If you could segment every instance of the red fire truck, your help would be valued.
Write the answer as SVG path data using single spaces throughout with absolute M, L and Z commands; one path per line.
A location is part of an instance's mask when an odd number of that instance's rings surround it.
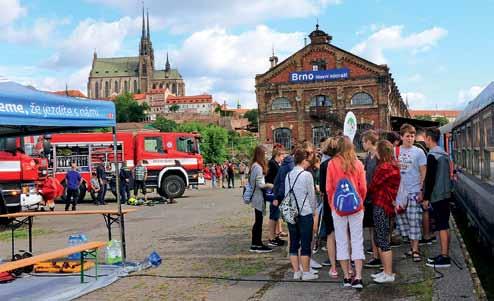
M 42 158 L 34 158 L 26 154 L 19 145 L 19 139 L 11 138 L 0 140 L 0 209 L 1 213 L 14 212 L 20 211 L 22 207 L 29 208 L 33 207 L 38 208 L 43 198 L 39 192 L 42 188 L 43 181 L 47 178 L 47 160 Z
M 40 173 L 52 175 L 64 185 L 65 174 L 70 168 L 70 163 L 75 161 L 84 180 L 80 193 L 80 200 L 84 199 L 86 192 L 91 190 L 90 182 L 91 172 L 95 170 L 98 165 L 102 165 L 110 178 L 110 184 L 114 169 L 113 135 L 109 133 L 66 133 L 32 137 L 25 142 L 24 147 L 28 155 L 15 154 L 16 157 L 2 157 L 0 151 L 0 183 L 5 191 L 6 183 L 18 183 L 29 171 L 32 181 L 39 180 Z M 200 154 L 199 135 L 192 133 L 138 132 L 140 133 L 117 133 L 117 159 L 120 164 L 125 163 L 130 170 L 140 161 L 147 167 L 148 175 L 146 183 L 148 188 L 155 189 L 162 196 L 169 198 L 177 198 L 183 195 L 185 188 L 191 185 L 201 185 L 205 183 L 203 173 L 203 159 Z M 4 202 L 9 206 L 19 206 L 21 200 L 17 197 L 17 202 L 11 199 Z M 14 176 L 10 171 L 13 164 L 20 175 Z M 47 158 L 47 171 L 42 162 L 42 158 Z M 1 172 L 3 166 L 6 172 Z M 25 161 L 30 163 L 19 163 Z

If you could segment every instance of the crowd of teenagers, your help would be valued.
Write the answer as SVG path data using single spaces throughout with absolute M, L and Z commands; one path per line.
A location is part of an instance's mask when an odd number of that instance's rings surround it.
M 418 264 L 423 262 L 430 267 L 449 267 L 449 203 L 451 195 L 451 168 L 448 154 L 439 146 L 440 132 L 436 127 L 418 131 L 411 125 L 403 124 L 399 134 L 389 133 L 381 141 L 376 131 L 370 130 L 361 135 L 363 149 L 367 154 L 362 162 L 357 156 L 353 142 L 348 137 L 340 135 L 322 140 L 320 151 L 308 142 L 301 143 L 286 151 L 281 145 L 274 145 L 269 162 L 266 157 L 268 151 L 262 146 L 256 146 L 249 168 L 243 199 L 254 208 L 255 221 L 252 230 L 252 240 L 250 252 L 265 253 L 284 245 L 284 237 L 288 237 L 290 262 L 295 280 L 318 280 L 320 268 L 329 267 L 329 276 L 336 279 L 340 277 L 337 262 L 341 268 L 344 287 L 363 288 L 362 268 L 375 268 L 376 272 L 371 275 L 373 281 L 379 283 L 395 282 L 392 248 L 404 244 L 409 244 L 409 250 L 403 255 Z M 440 255 L 423 259 L 419 246 L 436 242 L 436 232 L 440 242 Z M 324 239 L 327 243 L 319 248 L 327 252 L 328 260 L 320 264 L 310 257 Z M 269 213 L 268 241 L 265 245 L 262 240 L 263 216 Z M 370 230 L 370 245 L 368 249 L 364 248 L 364 227 Z M 288 234 L 283 232 L 280 217 L 287 222 Z M 365 253 L 372 254 L 366 262 Z

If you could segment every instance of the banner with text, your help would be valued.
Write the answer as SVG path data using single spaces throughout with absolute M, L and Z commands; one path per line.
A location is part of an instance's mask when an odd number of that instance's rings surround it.
M 315 71 L 310 71 L 294 72 L 290 73 L 290 82 L 297 82 L 318 81 L 336 80 L 343 79 L 349 79 L 349 68 L 340 68 L 338 69 L 323 70 Z

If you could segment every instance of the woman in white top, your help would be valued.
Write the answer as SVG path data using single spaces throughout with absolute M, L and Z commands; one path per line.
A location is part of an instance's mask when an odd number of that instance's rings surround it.
M 310 270 L 311 244 L 316 225 L 313 220 L 317 218 L 317 205 L 312 174 L 305 170 L 311 165 L 308 159 L 311 154 L 303 149 L 297 149 L 294 154 L 295 167 L 287 175 L 285 179 L 285 197 L 290 197 L 297 203 L 299 212 L 296 224 L 288 224 L 290 241 L 289 248 L 290 259 L 294 274 L 294 279 L 311 280 L 317 279 L 318 275 Z M 302 272 L 300 269 L 300 264 L 302 267 Z

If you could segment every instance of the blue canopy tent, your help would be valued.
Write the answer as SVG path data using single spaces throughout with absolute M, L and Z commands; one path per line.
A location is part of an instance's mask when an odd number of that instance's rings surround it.
M 119 191 L 116 128 L 116 116 L 115 105 L 112 101 L 84 100 L 47 93 L 30 88 L 11 81 L 0 79 L 0 138 L 16 137 L 20 136 L 35 135 L 57 132 L 80 130 L 84 129 L 112 127 L 113 134 L 114 148 L 116 187 L 116 198 L 121 219 L 122 218 Z M 125 263 L 125 239 L 123 226 L 120 221 L 120 230 L 122 245 L 122 254 Z

